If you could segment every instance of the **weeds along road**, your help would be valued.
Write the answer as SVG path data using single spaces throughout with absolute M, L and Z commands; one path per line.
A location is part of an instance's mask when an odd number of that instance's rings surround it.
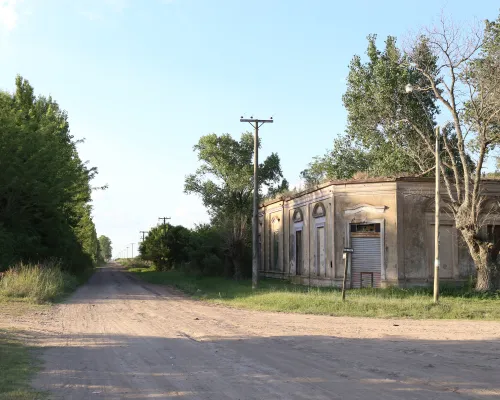
M 35 388 L 49 391 L 55 399 L 295 399 L 498 399 L 500 395 L 500 322 L 383 320 L 356 318 L 344 318 L 253 312 L 214 306 L 191 300 L 169 289 L 139 282 L 114 264 L 101 269 L 67 301 L 34 320 L 27 318 L 22 323 L 26 332 L 31 332 L 35 344 L 44 347 L 42 355 L 44 367 L 34 380 Z

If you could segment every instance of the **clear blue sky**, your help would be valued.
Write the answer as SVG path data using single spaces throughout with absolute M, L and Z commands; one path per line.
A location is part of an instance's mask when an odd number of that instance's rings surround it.
M 262 157 L 274 151 L 280 155 L 285 176 L 293 185 L 299 182 L 299 173 L 314 156 L 324 153 L 336 135 L 344 131 L 346 114 L 341 101 L 350 60 L 354 54 L 365 54 L 367 34 L 377 33 L 381 41 L 389 34 L 402 38 L 410 30 L 432 23 L 442 10 L 458 21 L 496 19 L 500 5 L 499 0 L 455 1 L 427 0 L 420 1 L 248 0 L 0 0 L 0 89 L 13 91 L 15 75 L 19 73 L 31 82 L 37 93 L 50 94 L 68 111 L 72 134 L 87 141 L 79 147 L 81 157 L 100 169 L 95 185 L 109 184 L 109 190 L 94 193 L 94 219 L 99 233 L 110 237 L 117 253 L 131 243 L 139 242 L 139 232 L 157 224 L 159 216 L 171 216 L 171 223 L 189 226 L 208 219 L 199 198 L 183 195 L 184 176 L 197 168 L 197 158 L 191 149 L 200 136 L 209 133 L 230 133 L 236 136 L 248 128 L 239 122 L 240 115 L 265 117 L 274 116 L 275 123 L 264 127 Z

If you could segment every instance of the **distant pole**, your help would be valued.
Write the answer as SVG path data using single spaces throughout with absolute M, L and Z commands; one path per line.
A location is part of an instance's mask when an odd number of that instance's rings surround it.
M 145 234 L 147 234 L 147 231 L 140 231 L 140 232 L 142 235 L 142 240 L 143 242 L 145 238 Z
M 252 289 L 257 289 L 258 285 L 259 261 L 258 240 L 258 194 L 259 190 L 258 173 L 258 155 L 259 139 L 258 135 L 260 126 L 266 123 L 274 123 L 272 117 L 269 119 L 255 119 L 252 117 L 248 119 L 241 117 L 239 122 L 245 122 L 250 123 L 254 129 L 254 180 L 253 203 L 252 233 Z
M 440 213 L 440 161 L 439 146 L 440 128 L 438 125 L 435 130 L 436 141 L 435 144 L 436 148 L 435 150 L 436 154 L 435 193 L 435 249 L 434 272 L 434 288 L 433 297 L 434 303 L 437 303 L 439 299 L 439 269 L 440 265 L 439 248 L 439 235 Z
M 172 219 L 169 217 L 160 217 L 157 219 L 162 220 L 163 220 L 164 233 L 166 233 L 166 221 Z
M 133 253 L 133 251 L 134 243 L 131 243 L 131 258 L 133 259 L 134 258 Z

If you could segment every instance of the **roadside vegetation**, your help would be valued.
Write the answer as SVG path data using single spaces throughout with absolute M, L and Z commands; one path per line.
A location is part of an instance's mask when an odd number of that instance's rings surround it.
M 432 301 L 432 288 L 417 288 L 405 289 L 397 288 L 348 290 L 346 303 L 341 301 L 341 291 L 335 288 L 312 288 L 292 284 L 283 281 L 264 279 L 260 281 L 258 290 L 252 292 L 250 280 L 229 280 L 222 277 L 210 277 L 191 274 L 181 270 L 157 271 L 152 267 L 132 267 L 128 270 L 149 283 L 168 285 L 175 287 L 194 298 L 217 304 L 255 310 L 338 316 L 351 316 L 385 318 L 442 319 L 467 319 L 500 320 L 500 292 L 481 293 L 474 291 L 472 287 L 454 288 L 441 287 L 441 300 L 436 306 Z
M 28 383 L 38 367 L 37 362 L 34 357 L 34 351 L 15 338 L 14 332 L 0 330 L 0 400 L 40 400 L 46 398 L 44 394 L 33 390 Z
M 78 142 L 70 133 L 68 115 L 53 98 L 36 95 L 30 83 L 20 76 L 16 76 L 14 93 L 0 91 L 0 272 L 21 264 L 32 264 L 41 265 L 56 260 L 64 271 L 75 276 L 83 275 L 102 260 L 100 245 L 92 218 L 91 193 L 98 188 L 91 185 L 97 174 L 97 169 L 90 166 L 78 156 Z M 60 279 L 61 274 L 34 274 L 38 277 Z M 31 288 L 37 292 L 41 288 Z M 22 276 L 27 277 L 24 269 Z
M 57 300 L 66 294 L 75 289 L 78 284 L 78 278 L 63 270 L 59 264 L 53 263 L 54 264 L 36 265 L 27 265 L 21 264 L 18 266 L 10 269 L 4 273 L 3 277 L 0 281 L 0 296 L 9 299 L 23 299 L 35 303 L 43 303 Z

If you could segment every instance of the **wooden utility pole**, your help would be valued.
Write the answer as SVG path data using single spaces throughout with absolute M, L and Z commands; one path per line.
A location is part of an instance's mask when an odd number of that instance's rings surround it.
M 163 220 L 164 233 L 166 233 L 166 221 L 172 219 L 169 217 L 160 217 L 157 219 L 162 220 Z
M 144 241 L 145 237 L 145 236 L 147 233 L 147 231 L 140 231 L 140 234 L 142 234 L 142 241 Z
M 258 285 L 259 262 L 260 264 L 258 245 L 259 247 L 258 232 L 258 195 L 259 191 L 258 172 L 258 155 L 259 139 L 258 134 L 260 126 L 266 123 L 274 123 L 272 117 L 269 119 L 255 119 L 251 116 L 249 120 L 241 117 L 240 122 L 250 123 L 254 129 L 254 180 L 253 203 L 252 233 L 252 289 L 257 289 Z
M 435 182 L 435 249 L 434 272 L 434 286 L 433 297 L 434 303 L 437 303 L 439 299 L 439 269 L 440 265 L 439 248 L 439 235 L 440 213 L 440 160 L 439 147 L 440 127 L 438 126 L 435 130 L 436 141 L 435 144 L 436 159 Z

